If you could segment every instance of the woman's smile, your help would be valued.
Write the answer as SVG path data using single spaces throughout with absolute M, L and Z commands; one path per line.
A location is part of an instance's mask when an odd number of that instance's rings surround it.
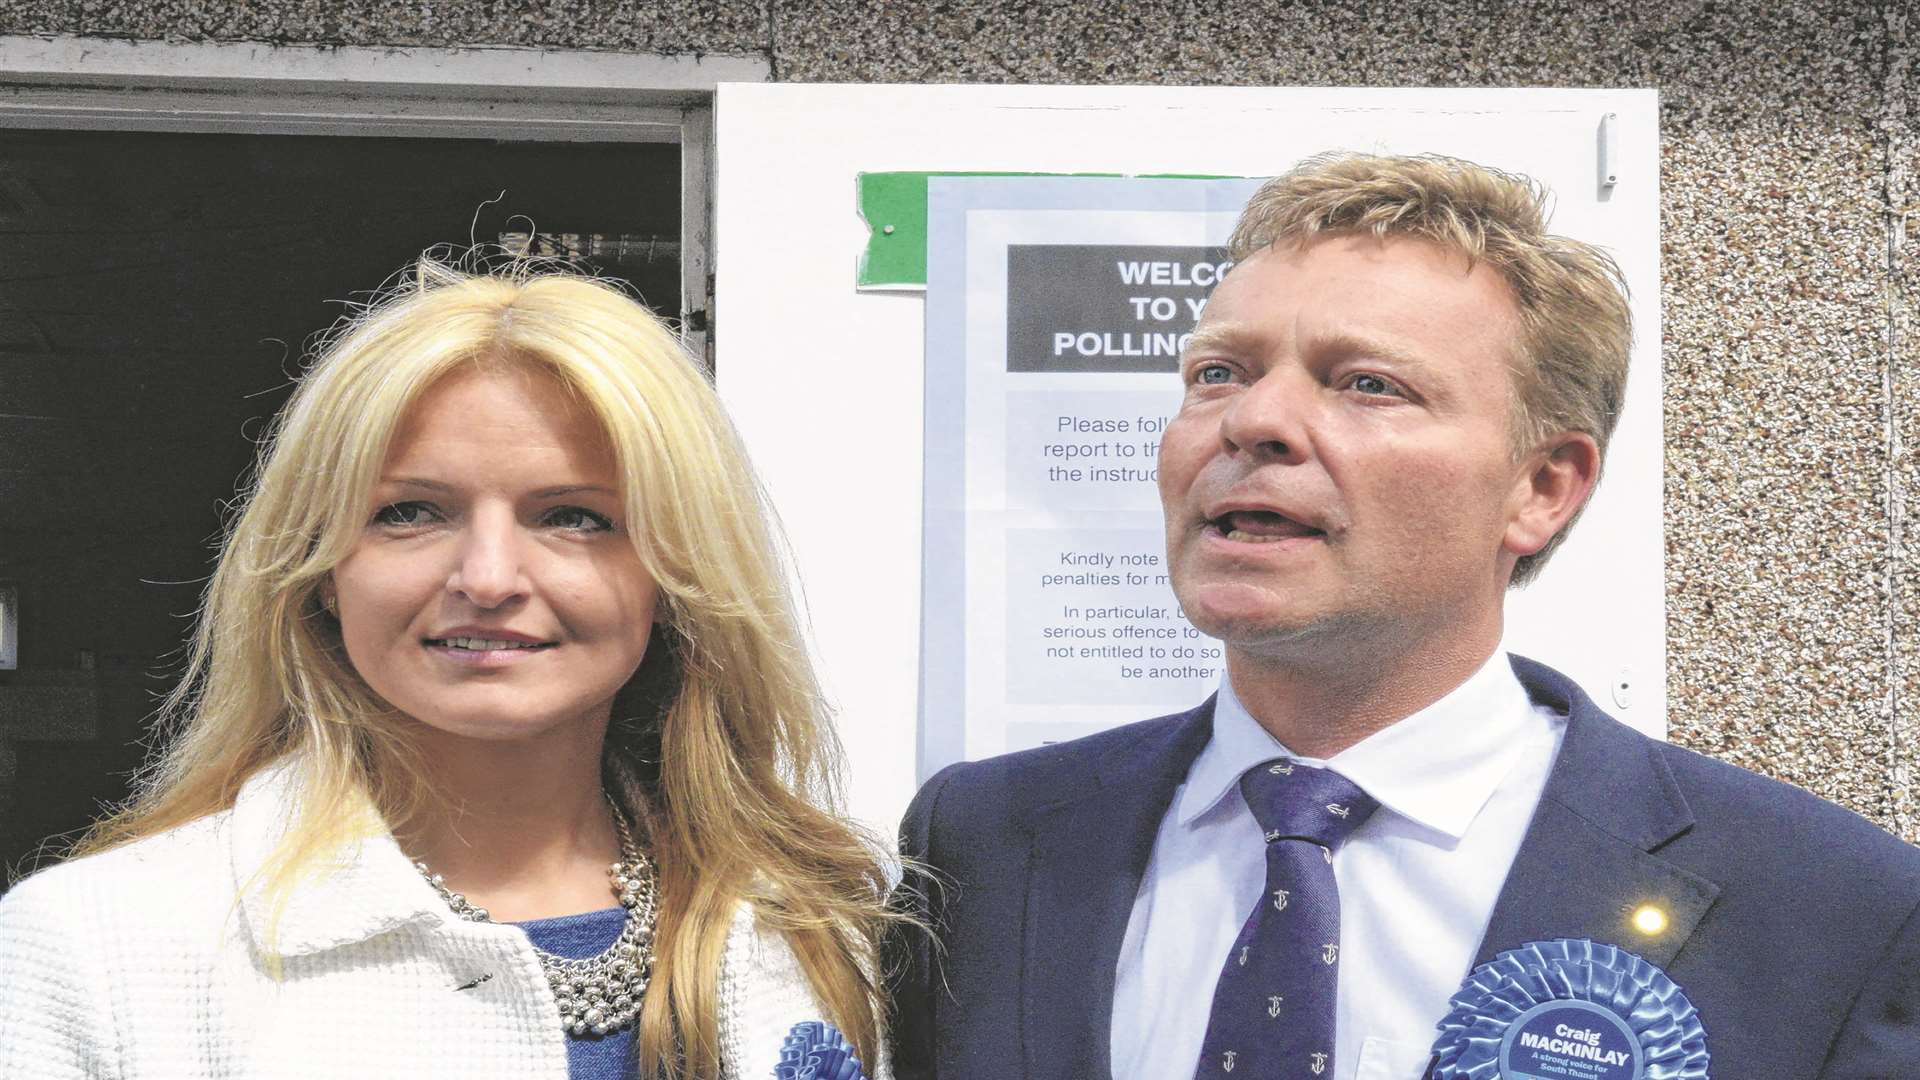
M 454 637 L 441 639 L 428 639 L 422 642 L 429 652 L 453 664 L 474 668 L 497 668 L 526 662 L 559 646 L 556 642 L 523 643 L 503 640 L 474 637 Z

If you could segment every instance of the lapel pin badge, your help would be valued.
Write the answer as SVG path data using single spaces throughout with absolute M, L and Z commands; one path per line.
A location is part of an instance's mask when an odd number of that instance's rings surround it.
M 1631 924 L 1636 931 L 1650 937 L 1659 935 L 1665 931 L 1669 922 L 1666 912 L 1657 906 L 1647 904 L 1639 907 L 1631 914 Z

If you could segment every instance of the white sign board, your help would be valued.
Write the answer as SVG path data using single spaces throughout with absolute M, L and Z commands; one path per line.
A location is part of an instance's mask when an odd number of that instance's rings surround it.
M 850 808 L 856 817 L 889 834 L 920 779 L 922 535 L 926 400 L 923 297 L 913 293 L 858 292 L 854 271 L 869 236 L 855 204 L 855 177 L 864 172 L 918 171 L 1270 176 L 1323 149 L 1447 154 L 1535 177 L 1555 192 L 1554 231 L 1606 246 L 1621 263 L 1632 291 L 1637 341 L 1627 406 L 1596 500 L 1538 583 L 1509 597 L 1509 646 L 1568 672 L 1619 717 L 1657 735 L 1664 731 L 1665 684 L 1659 356 L 1657 99 L 1653 91 L 790 85 L 722 85 L 716 95 L 715 355 L 719 386 L 784 520 L 810 616 L 811 646 L 838 715 L 851 769 Z M 1113 723 L 1151 716 L 1116 705 Z M 1603 157 L 1616 180 L 1603 185 Z
M 928 195 L 926 489 L 920 772 L 923 777 L 947 763 L 1069 739 L 1147 715 L 1181 711 L 1212 692 L 1219 680 L 1221 649 L 1183 619 L 1167 576 L 1157 478 L 1159 433 L 1181 402 L 1178 357 L 1213 287 L 1228 269 L 1225 241 L 1257 179 L 1057 177 L 933 177 Z

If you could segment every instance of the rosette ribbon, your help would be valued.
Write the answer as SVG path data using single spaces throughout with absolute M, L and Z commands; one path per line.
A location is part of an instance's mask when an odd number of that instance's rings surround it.
M 780 1059 L 774 1070 L 775 1080 L 866 1080 L 854 1048 L 832 1024 L 818 1020 L 796 1023 L 783 1042 Z
M 1502 953 L 1473 971 L 1449 1002 L 1450 1009 L 1439 1025 L 1440 1035 L 1434 1046 L 1433 1080 L 1498 1080 L 1501 1076 L 1501 1050 L 1510 1028 L 1531 1008 L 1554 1001 L 1579 1001 L 1599 1006 L 1623 1022 L 1637 1041 L 1641 1061 L 1636 1080 L 1706 1080 L 1709 1059 L 1704 1030 L 1696 1011 L 1681 989 L 1660 968 L 1618 947 L 1578 938 L 1531 943 Z

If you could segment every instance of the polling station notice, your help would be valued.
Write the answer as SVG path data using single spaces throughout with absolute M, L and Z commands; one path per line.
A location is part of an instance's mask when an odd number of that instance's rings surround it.
M 1180 403 L 1179 359 L 1212 291 L 1231 269 L 1223 241 L 1254 181 L 1034 177 L 937 179 L 929 189 L 926 498 L 922 768 L 1076 736 L 1193 705 L 1217 688 L 1222 660 L 1218 642 L 1201 634 L 1184 619 L 1167 574 L 1157 481 L 1159 440 Z

